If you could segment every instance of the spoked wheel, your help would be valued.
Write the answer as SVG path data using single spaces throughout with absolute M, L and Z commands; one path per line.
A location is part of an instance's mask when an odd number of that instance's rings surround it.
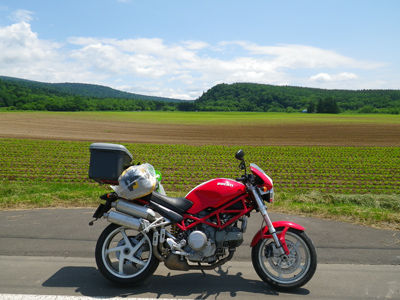
M 273 239 L 261 239 L 252 250 L 252 260 L 254 268 L 261 279 L 268 284 L 279 289 L 292 289 L 300 287 L 306 284 L 312 277 L 316 271 L 317 261 L 317 256 L 314 245 L 305 232 L 289 228 L 285 235 L 287 246 L 290 252 L 289 255 L 281 256 L 277 250 L 275 243 Z M 282 232 L 283 228 L 276 228 L 278 234 Z
M 125 286 L 138 284 L 144 281 L 153 274 L 159 265 L 159 260 L 153 254 L 151 237 L 146 234 L 114 224 L 110 224 L 102 233 L 97 241 L 95 253 L 96 263 L 100 271 L 107 279 L 116 284 Z

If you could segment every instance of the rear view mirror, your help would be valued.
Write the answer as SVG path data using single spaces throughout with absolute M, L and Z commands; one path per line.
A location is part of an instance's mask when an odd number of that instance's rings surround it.
M 241 161 L 245 160 L 244 159 L 244 152 L 242 149 L 236 152 L 238 153 L 235 154 L 235 158 Z

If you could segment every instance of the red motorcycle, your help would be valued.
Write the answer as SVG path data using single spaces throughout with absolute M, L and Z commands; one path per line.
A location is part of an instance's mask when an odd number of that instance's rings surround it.
M 280 289 L 293 289 L 305 285 L 314 275 L 317 265 L 317 255 L 314 245 L 302 226 L 288 221 L 271 222 L 265 203 L 273 202 L 273 182 L 269 176 L 255 164 L 250 164 L 250 173 L 246 172 L 243 150 L 239 150 L 234 157 L 241 161 L 239 167 L 245 174 L 235 180 L 222 178 L 213 179 L 198 185 L 183 198 L 172 198 L 156 191 L 141 197 L 128 200 L 113 192 L 100 197 L 107 202 L 100 205 L 93 217 L 97 219 L 103 217 L 112 223 L 101 234 L 97 242 L 95 253 L 97 266 L 103 275 L 113 283 L 126 286 L 142 283 L 153 274 L 161 261 L 170 270 L 211 270 L 224 264 L 232 258 L 236 250 L 242 243 L 250 213 L 254 210 L 260 213 L 266 225 L 254 235 L 251 244 L 252 250 L 251 255 L 254 269 L 262 280 L 273 287 Z M 92 176 L 89 171 L 89 177 L 98 181 L 117 184 L 116 180 L 103 179 L 92 174 L 100 169 L 94 166 L 96 158 L 92 157 L 100 149 L 94 146 L 91 160 Z M 130 153 L 121 145 L 126 161 L 131 159 Z M 112 150 L 116 150 L 117 145 L 113 145 Z M 108 155 L 106 151 L 101 155 Z

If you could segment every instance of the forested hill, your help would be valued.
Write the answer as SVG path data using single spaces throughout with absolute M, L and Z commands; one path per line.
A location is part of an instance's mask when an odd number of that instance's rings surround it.
M 160 110 L 169 111 L 244 111 L 267 112 L 297 112 L 320 113 L 338 113 L 343 112 L 400 114 L 400 90 L 335 90 L 259 84 L 249 83 L 219 84 L 211 88 L 196 100 L 190 101 L 147 96 L 123 92 L 103 86 L 86 84 L 70 83 L 51 84 L 0 76 L 0 108 L 5 110 L 84 111 L 88 110 L 105 111 Z
M 196 102 L 197 110 L 214 111 L 216 110 L 223 111 L 297 111 L 308 110 L 308 112 L 323 112 L 336 113 L 346 111 L 354 111 L 368 113 L 378 112 L 387 113 L 400 113 L 400 90 L 334 90 L 298 87 L 286 86 L 278 86 L 249 83 L 237 83 L 233 84 L 220 84 L 215 86 L 202 95 Z
M 4 76 L 0 76 L 0 80 L 7 82 L 14 83 L 30 89 L 36 93 L 42 93 L 60 95 L 71 95 L 92 98 L 104 98 L 125 99 L 148 100 L 158 101 L 175 102 L 179 102 L 179 99 L 175 99 L 162 97 L 150 96 L 120 91 L 112 88 L 100 85 L 77 83 L 46 83 L 10 77 Z

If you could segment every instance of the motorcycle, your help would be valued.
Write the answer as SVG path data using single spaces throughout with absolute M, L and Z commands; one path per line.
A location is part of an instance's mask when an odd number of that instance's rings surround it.
M 163 192 L 152 191 L 149 195 L 127 200 L 114 192 L 100 197 L 107 202 L 100 205 L 93 216 L 95 219 L 104 218 L 111 222 L 99 236 L 95 250 L 96 263 L 101 273 L 110 281 L 119 285 L 130 286 L 142 283 L 154 273 L 161 262 L 169 269 L 182 271 L 197 270 L 211 270 L 220 266 L 232 259 L 236 249 L 243 243 L 243 235 L 246 231 L 248 220 L 252 211 L 258 211 L 266 225 L 255 234 L 251 242 L 251 260 L 257 274 L 267 284 L 277 289 L 285 290 L 298 288 L 306 284 L 314 275 L 317 265 L 317 255 L 313 243 L 306 233 L 304 227 L 289 221 L 272 222 L 267 212 L 267 204 L 273 201 L 273 181 L 257 164 L 250 163 L 248 174 L 243 150 L 239 150 L 234 157 L 240 161 L 239 167 L 245 173 L 235 180 L 222 178 L 212 179 L 197 186 L 184 197 L 175 198 L 166 196 Z

